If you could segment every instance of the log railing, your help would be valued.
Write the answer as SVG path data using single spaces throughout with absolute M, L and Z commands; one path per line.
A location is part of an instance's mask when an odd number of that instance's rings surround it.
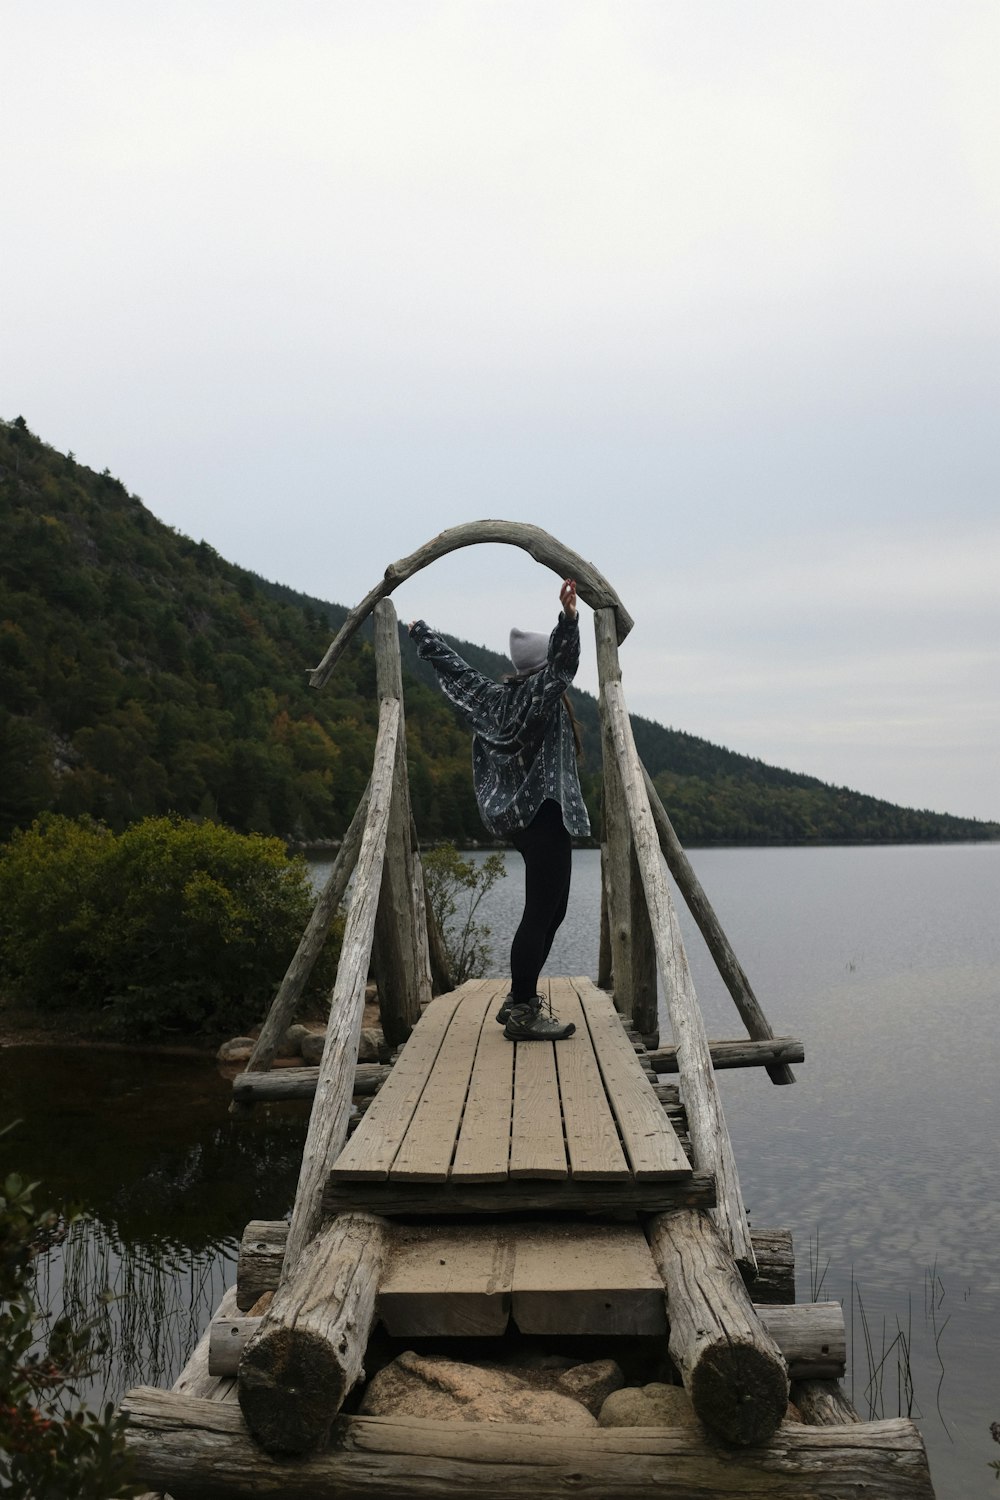
M 682 1090 L 697 1168 L 715 1174 L 718 1199 L 714 1215 L 741 1269 L 752 1279 L 755 1261 L 733 1153 L 712 1066 L 708 1042 L 680 934 L 674 906 L 659 857 L 658 842 L 618 671 L 608 668 L 602 688 L 611 749 L 615 755 L 643 887 L 678 1058 Z M 599 655 L 607 659 L 618 655 L 607 611 L 595 613 Z

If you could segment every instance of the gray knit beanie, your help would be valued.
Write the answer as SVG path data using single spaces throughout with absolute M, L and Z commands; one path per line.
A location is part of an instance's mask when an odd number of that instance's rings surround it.
M 525 632 L 515 628 L 510 631 L 509 653 L 517 673 L 522 673 L 535 671 L 545 666 L 548 655 L 548 637 L 542 633 Z

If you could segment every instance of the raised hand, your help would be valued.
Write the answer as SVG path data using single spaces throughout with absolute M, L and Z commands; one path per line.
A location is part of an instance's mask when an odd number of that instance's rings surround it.
M 574 579 L 566 579 L 561 586 L 559 598 L 563 610 L 568 619 L 574 619 L 577 610 L 576 583 Z

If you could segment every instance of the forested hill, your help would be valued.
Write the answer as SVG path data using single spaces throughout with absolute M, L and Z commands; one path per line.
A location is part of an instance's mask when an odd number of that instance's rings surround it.
M 144 815 L 165 812 L 219 819 L 242 831 L 261 831 L 309 842 L 342 834 L 369 775 L 377 720 L 371 639 L 357 637 L 321 693 L 307 687 L 307 672 L 321 657 L 347 610 L 266 581 L 225 561 L 208 544 L 184 537 L 159 521 L 107 471 L 99 475 L 41 443 L 20 420 L 0 424 L 0 838 L 46 809 L 96 816 L 117 829 Z M 1000 826 L 901 808 L 762 764 L 683 733 L 635 717 L 636 742 L 684 841 L 694 843 L 984 839 L 1000 836 Z M 467 840 L 483 836 L 471 791 L 468 737 L 404 635 L 407 728 L 414 813 L 422 837 Z M 573 696 L 585 741 L 584 786 L 596 828 L 599 746 L 595 701 L 581 692 Z M 455 642 L 466 658 L 498 677 L 509 664 L 481 648 Z

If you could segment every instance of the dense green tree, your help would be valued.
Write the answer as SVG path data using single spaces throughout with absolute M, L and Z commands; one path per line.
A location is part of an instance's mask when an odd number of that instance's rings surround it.
M 208 543 L 184 537 L 162 524 L 110 473 L 97 474 L 38 441 L 21 418 L 0 427 L 0 841 L 47 809 L 104 820 L 115 832 L 146 816 L 217 817 L 241 832 L 263 831 L 298 840 L 328 839 L 344 833 L 370 774 L 378 712 L 370 631 L 356 636 L 324 691 L 312 692 L 306 680 L 347 611 L 226 563 Z M 770 766 L 676 730 L 633 717 L 637 746 L 684 840 L 693 843 L 997 838 L 997 825 L 903 809 Z M 471 790 L 469 735 L 401 631 L 413 806 L 421 835 L 465 842 L 485 838 Z M 595 832 L 599 829 L 600 741 L 594 698 L 573 690 L 583 740 L 582 785 Z M 471 663 L 498 679 L 510 664 L 480 647 L 456 642 Z

